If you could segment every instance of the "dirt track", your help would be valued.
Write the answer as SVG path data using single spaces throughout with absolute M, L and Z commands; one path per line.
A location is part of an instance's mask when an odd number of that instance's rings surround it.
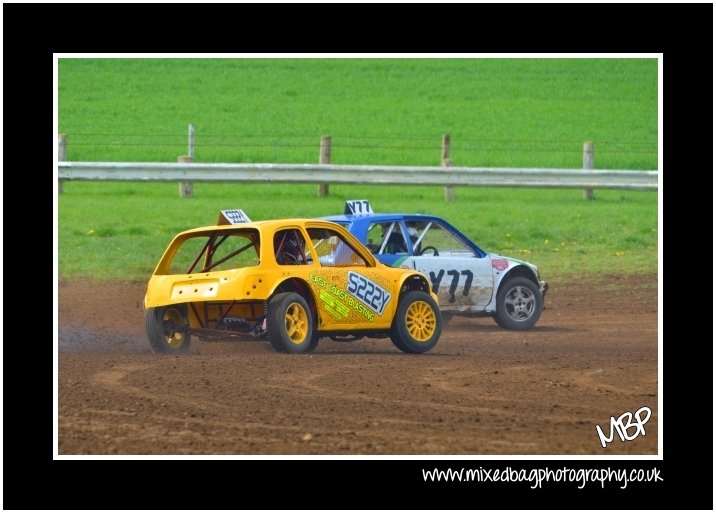
M 189 354 L 179 356 L 153 355 L 144 333 L 142 302 L 145 283 L 60 282 L 59 289 L 59 454 L 225 454 L 510 455 L 657 454 L 658 437 L 657 358 L 657 278 L 609 276 L 587 285 L 578 281 L 553 285 L 547 297 L 546 310 L 535 328 L 528 332 L 503 331 L 490 319 L 454 319 L 445 326 L 441 340 L 431 352 L 421 355 L 402 355 L 387 339 L 340 343 L 323 338 L 312 355 L 287 355 L 275 353 L 266 342 L 193 342 Z M 648 406 L 653 414 L 645 427 L 646 435 L 624 443 L 617 437 L 603 450 L 595 427 L 598 423 L 608 435 L 610 417 Z

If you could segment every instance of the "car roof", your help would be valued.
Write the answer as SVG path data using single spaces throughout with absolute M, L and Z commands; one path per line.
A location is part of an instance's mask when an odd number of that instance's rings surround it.
M 354 226 L 363 226 L 368 223 L 394 221 L 398 219 L 403 219 L 407 221 L 415 220 L 434 221 L 438 221 L 444 225 L 456 236 L 461 239 L 475 250 L 480 257 L 484 256 L 488 253 L 479 246 L 460 230 L 442 217 L 427 214 L 389 213 L 368 213 L 366 214 L 347 214 L 321 217 L 318 219 L 334 222 L 340 224 L 348 224 Z
M 370 214 L 360 214 L 338 215 L 320 217 L 319 219 L 341 223 L 361 221 L 367 221 L 376 222 L 393 220 L 397 218 L 405 218 L 446 221 L 438 216 L 424 214 L 408 213 L 372 213 Z
M 301 227 L 305 229 L 317 228 L 320 229 L 331 229 L 336 230 L 345 235 L 349 242 L 354 241 L 356 245 L 356 250 L 362 253 L 362 256 L 367 259 L 371 266 L 375 266 L 378 261 L 353 233 L 352 233 L 344 226 L 337 223 L 326 220 L 315 218 L 290 218 L 288 219 L 282 219 L 266 220 L 233 224 L 212 225 L 190 229 L 178 233 L 170 244 L 174 244 L 177 241 L 195 234 L 212 233 L 227 231 L 254 230 L 258 231 L 261 237 L 266 237 L 284 228 Z
M 209 231 L 231 231 L 245 229 L 256 229 L 260 231 L 270 231 L 286 227 L 297 226 L 304 226 L 307 224 L 315 225 L 322 222 L 329 221 L 324 219 L 310 218 L 293 218 L 291 219 L 285 219 L 265 220 L 252 222 L 233 224 L 211 225 L 189 229 L 181 232 L 181 234 L 198 233 Z M 335 223 L 331 226 L 328 222 L 325 227 L 334 227 Z

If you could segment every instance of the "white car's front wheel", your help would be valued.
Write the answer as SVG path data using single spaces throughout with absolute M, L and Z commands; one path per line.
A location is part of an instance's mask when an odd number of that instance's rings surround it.
M 524 330 L 531 329 L 540 317 L 544 307 L 544 300 L 537 284 L 528 278 L 520 277 L 515 277 L 509 279 L 501 285 L 497 298 L 497 305 L 494 317 L 497 324 L 505 329 Z

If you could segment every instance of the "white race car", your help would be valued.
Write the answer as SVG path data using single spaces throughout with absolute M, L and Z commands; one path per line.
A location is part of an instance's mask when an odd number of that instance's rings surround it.
M 537 266 L 524 261 L 484 251 L 448 222 L 436 216 L 420 214 L 375 214 L 367 200 L 347 201 L 344 215 L 322 218 L 345 226 L 357 238 L 366 245 L 379 260 L 387 265 L 419 270 L 431 278 L 433 292 L 437 293 L 444 320 L 448 320 L 452 315 L 491 316 L 503 328 L 521 330 L 531 329 L 538 320 L 544 308 L 544 297 L 549 286 L 540 276 Z

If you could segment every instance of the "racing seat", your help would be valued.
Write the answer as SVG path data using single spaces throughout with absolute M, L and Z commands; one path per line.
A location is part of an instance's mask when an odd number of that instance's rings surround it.
M 401 232 L 393 232 L 389 237 L 384 252 L 389 254 L 406 253 L 408 252 L 406 245 L 405 240 Z

